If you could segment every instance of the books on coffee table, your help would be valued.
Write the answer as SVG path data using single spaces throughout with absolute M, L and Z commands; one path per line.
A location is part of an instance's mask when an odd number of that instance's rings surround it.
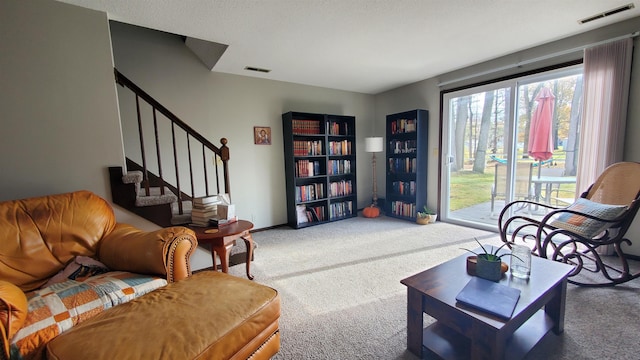
M 210 220 L 210 225 L 218 228 L 230 225 L 238 221 L 237 215 L 233 217 L 228 219 L 224 219 L 212 218 Z
M 477 277 L 473 277 L 465 286 L 456 297 L 457 301 L 463 304 L 492 314 L 504 319 L 510 319 L 520 296 L 520 290 L 488 280 Z

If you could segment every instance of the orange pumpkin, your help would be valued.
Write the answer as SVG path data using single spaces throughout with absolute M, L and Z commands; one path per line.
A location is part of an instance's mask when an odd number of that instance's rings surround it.
M 363 216 L 368 218 L 372 218 L 377 217 L 380 215 L 380 209 L 374 206 L 375 205 L 370 205 L 369 207 L 365 207 L 363 210 Z

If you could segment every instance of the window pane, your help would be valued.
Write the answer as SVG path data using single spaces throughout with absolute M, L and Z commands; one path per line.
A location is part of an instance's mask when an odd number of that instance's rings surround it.
M 444 192 L 441 212 L 445 221 L 459 222 L 478 227 L 497 229 L 497 218 L 504 205 L 514 200 L 538 200 L 556 204 L 571 201 L 575 195 L 575 179 L 582 97 L 582 80 L 581 67 L 519 79 L 446 94 L 444 98 L 445 104 L 443 138 L 444 144 L 442 181 Z

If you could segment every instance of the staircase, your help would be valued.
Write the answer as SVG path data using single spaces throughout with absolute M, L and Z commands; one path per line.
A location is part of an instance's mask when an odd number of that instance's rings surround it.
M 216 146 L 193 129 L 114 68 L 116 82 L 125 90 L 129 90 L 126 94 L 119 92 L 119 99 L 131 99 L 135 101 L 135 110 L 124 108 L 126 101 L 121 101 L 121 120 L 123 124 L 123 134 L 125 128 L 137 128 L 135 151 L 125 145 L 126 167 L 109 167 L 110 180 L 113 202 L 122 207 L 162 227 L 186 224 L 190 223 L 192 202 L 193 197 L 209 196 L 221 193 L 230 193 L 228 170 L 229 151 L 226 138 L 222 138 L 220 147 Z M 147 142 L 148 137 L 153 141 Z

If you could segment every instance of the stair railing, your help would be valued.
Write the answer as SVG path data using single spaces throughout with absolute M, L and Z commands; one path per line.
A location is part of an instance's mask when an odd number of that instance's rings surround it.
M 135 95 L 137 124 L 143 175 L 143 181 L 141 185 L 144 189 L 146 195 L 150 196 L 150 188 L 154 186 L 160 186 L 160 194 L 165 195 L 165 186 L 175 190 L 178 197 L 178 206 L 179 214 L 183 214 L 183 201 L 199 196 L 209 196 L 221 193 L 219 166 L 221 162 L 224 193 L 230 194 L 230 189 L 228 169 L 229 151 L 226 137 L 220 140 L 222 146 L 218 147 L 201 135 L 117 70 L 114 69 L 116 83 L 131 90 Z M 153 130 L 156 167 L 157 175 L 150 176 L 145 140 L 145 123 L 142 114 L 140 100 L 144 101 L 151 108 L 153 116 Z M 158 113 L 162 114 L 170 123 L 171 150 L 167 150 L 162 147 L 161 132 L 161 127 L 158 122 Z M 162 155 L 168 153 L 173 155 L 174 183 L 165 179 Z M 201 149 L 202 161 L 198 165 L 202 166 L 200 173 L 203 177 L 196 179 L 194 175 L 194 161 L 192 151 L 192 142 Z M 188 180 L 190 184 L 190 191 L 185 191 L 181 185 L 181 178 L 185 178 L 180 171 L 183 161 L 187 161 L 188 169 Z M 186 139 L 186 149 L 178 145 L 177 136 L 178 131 L 182 132 Z M 215 172 L 215 194 L 210 189 L 210 181 L 209 176 L 210 172 Z M 214 154 L 212 163 L 207 162 L 208 154 Z M 158 183 L 152 185 L 150 179 L 155 179 Z M 203 184 L 204 192 L 200 191 Z

